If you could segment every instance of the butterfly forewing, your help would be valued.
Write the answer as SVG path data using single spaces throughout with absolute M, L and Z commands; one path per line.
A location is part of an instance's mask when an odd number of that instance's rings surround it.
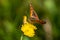
M 31 22 L 35 23 L 36 21 L 36 23 L 45 24 L 45 21 L 41 20 L 39 20 L 37 13 L 36 13 L 31 4 L 30 5 L 30 18 L 29 18 Z
M 37 13 L 36 13 L 31 4 L 30 5 L 30 17 L 35 20 L 35 19 L 38 20 L 39 20 Z

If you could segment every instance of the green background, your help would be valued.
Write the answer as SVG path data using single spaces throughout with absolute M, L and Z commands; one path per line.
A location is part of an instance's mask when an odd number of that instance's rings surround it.
M 25 14 L 28 18 L 30 13 L 29 11 L 31 10 L 29 8 L 30 0 L 0 0 L 0 40 L 20 40 L 22 33 L 20 29 L 23 23 L 23 17 Z M 52 34 L 53 40 L 59 40 L 60 38 L 60 0 L 31 0 L 32 4 L 32 5 L 34 9 L 37 13 L 39 18 L 42 19 L 46 19 L 44 18 L 48 17 L 52 25 L 52 32 L 53 36 Z M 45 40 L 45 33 L 42 27 L 42 25 L 38 24 L 36 24 L 37 28 L 38 28 L 36 32 L 36 35 L 35 36 L 31 38 L 24 36 L 23 35 L 23 40 Z

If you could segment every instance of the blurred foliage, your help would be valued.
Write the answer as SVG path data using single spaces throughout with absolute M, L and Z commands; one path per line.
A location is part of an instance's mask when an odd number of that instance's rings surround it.
M 20 29 L 23 23 L 23 16 L 25 15 L 29 17 L 29 6 L 30 0 L 0 0 L 0 40 L 20 40 L 22 33 Z M 33 4 L 34 9 L 37 13 L 40 19 L 43 19 L 47 17 L 50 19 L 52 26 L 53 40 L 59 40 L 60 38 L 60 0 L 31 0 L 32 2 L 32 6 Z M 38 29 L 36 32 L 36 35 L 35 36 L 31 38 L 25 36 L 24 35 L 23 40 L 45 40 L 45 35 L 44 31 L 42 27 L 42 25 L 38 24 L 36 24 L 36 25 Z

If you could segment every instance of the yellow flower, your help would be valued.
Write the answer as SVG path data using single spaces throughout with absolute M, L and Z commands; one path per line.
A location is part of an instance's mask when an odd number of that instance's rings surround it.
M 28 23 L 26 19 L 28 18 L 25 16 L 24 17 L 24 23 L 21 28 L 21 30 L 24 34 L 25 35 L 29 37 L 33 37 L 35 34 L 35 30 L 37 29 L 36 26 L 35 26 L 30 23 Z

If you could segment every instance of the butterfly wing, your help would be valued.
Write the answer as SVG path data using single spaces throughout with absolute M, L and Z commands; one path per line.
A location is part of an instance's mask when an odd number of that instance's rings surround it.
M 47 23 L 46 22 L 42 20 L 39 19 L 37 14 L 33 8 L 31 4 L 30 5 L 30 22 L 36 23 L 34 22 L 38 23 L 43 24 Z
M 31 4 L 30 5 L 30 17 L 35 20 L 39 20 L 37 13 L 36 13 Z

